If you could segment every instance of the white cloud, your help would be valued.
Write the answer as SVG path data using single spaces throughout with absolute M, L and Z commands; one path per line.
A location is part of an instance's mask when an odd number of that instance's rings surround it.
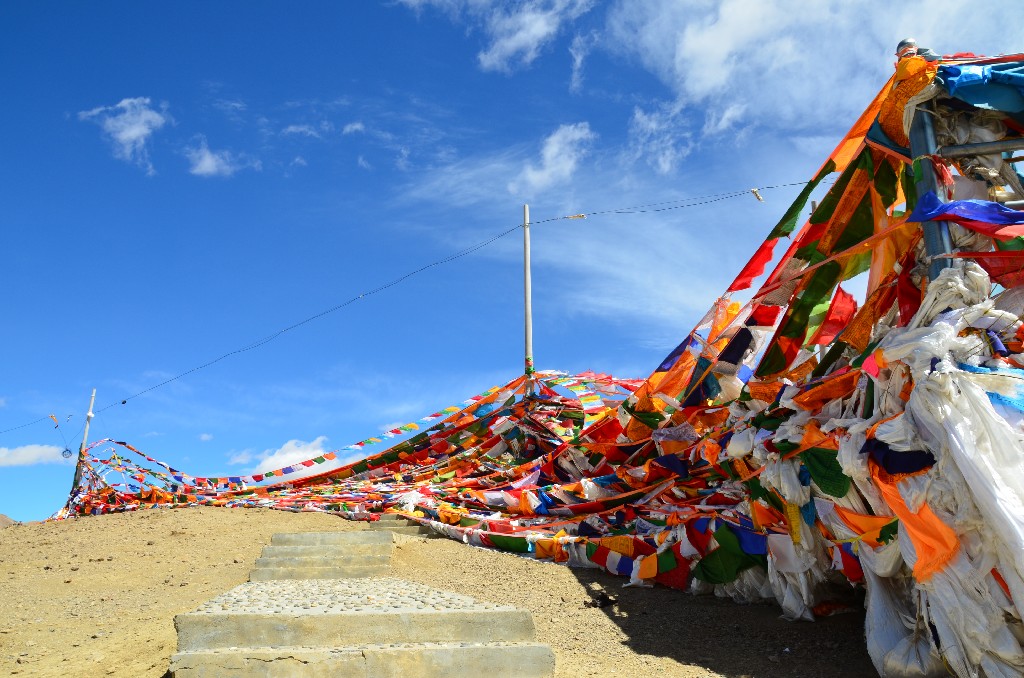
M 402 171 L 408 171 L 410 168 L 410 151 L 408 147 L 403 147 L 398 150 L 398 155 L 395 161 L 396 168 Z
M 74 464 L 74 459 L 65 459 L 62 455 L 62 448 L 50 445 L 26 445 L 14 448 L 0 447 L 0 467 L 7 466 L 22 466 L 46 463 L 53 463 Z
M 572 68 L 569 88 L 571 92 L 578 92 L 581 90 L 583 81 L 583 66 L 586 59 L 594 45 L 597 39 L 596 33 L 592 33 L 585 37 L 581 35 L 575 36 L 569 48 L 569 51 L 572 58 Z
M 214 151 L 209 148 L 205 137 L 199 136 L 198 145 L 186 148 L 185 153 L 191 164 L 190 173 L 199 176 L 210 177 L 214 176 L 229 177 L 240 170 L 249 168 L 257 170 L 261 170 L 261 163 L 257 160 L 243 154 L 235 154 L 226 150 Z
M 474 1 L 472 0 L 398 0 L 398 2 L 418 12 L 422 11 L 424 8 L 432 6 L 450 15 L 454 18 L 458 17 L 462 9 L 475 5 L 480 6 L 485 6 L 487 2 L 479 0 Z
M 407 197 L 416 201 L 432 201 L 441 196 L 451 204 L 462 207 L 493 204 L 494 196 L 508 189 L 508 176 L 513 176 L 522 169 L 521 154 L 515 150 L 507 150 L 496 154 L 463 158 L 445 165 L 431 168 L 430 172 L 417 177 L 407 190 Z
M 282 134 L 288 136 L 304 136 L 318 139 L 322 139 L 324 135 L 333 132 L 334 126 L 330 121 L 324 120 L 317 125 L 305 124 L 291 124 L 282 129 Z
M 911 33 L 923 44 L 946 53 L 968 48 L 987 55 L 1017 51 L 1018 33 L 1013 23 L 954 0 L 912 0 L 888 5 L 863 1 L 747 0 L 613 0 L 605 4 L 582 0 L 525 0 L 499 3 L 488 0 L 398 0 L 416 12 L 436 10 L 485 39 L 477 59 L 482 70 L 509 73 L 529 66 L 560 38 L 571 58 L 570 91 L 581 92 L 585 64 L 598 49 L 635 64 L 662 82 L 661 92 L 646 87 L 608 94 L 615 97 L 636 97 L 634 114 L 628 123 L 629 145 L 627 159 L 644 161 L 662 175 L 679 171 L 682 161 L 699 147 L 741 140 L 753 134 L 801 137 L 816 135 L 838 138 L 892 73 L 895 43 Z M 601 27 L 565 40 L 565 35 L 587 13 L 605 12 Z
M 630 144 L 629 151 L 633 159 L 644 158 L 659 174 L 666 174 L 676 169 L 679 162 L 692 152 L 693 144 L 688 123 L 678 106 L 666 104 L 650 111 L 645 111 L 639 107 L 635 107 L 629 130 Z
M 659 334 L 678 337 L 690 329 L 683 320 L 706 310 L 724 287 L 720 272 L 711 273 L 703 263 L 709 238 L 686 222 L 681 213 L 595 218 L 582 222 L 570 222 L 534 236 L 533 259 L 536 266 L 558 271 L 561 277 L 558 294 L 565 316 L 590 316 L 613 322 L 640 322 L 659 329 Z
M 595 83 L 593 93 L 631 104 L 626 151 L 616 152 L 617 134 L 601 121 L 602 145 L 551 135 L 539 159 L 518 143 L 475 155 L 470 151 L 409 176 L 405 196 L 413 204 L 436 201 L 440 209 L 473 207 L 490 216 L 501 188 L 529 192 L 534 218 L 659 202 L 674 197 L 714 196 L 730 189 L 800 180 L 826 155 L 891 73 L 895 44 L 909 33 L 941 53 L 965 49 L 991 54 L 1016 50 L 1019 31 L 995 17 L 945 0 L 870 6 L 863 1 L 807 3 L 794 0 L 736 1 L 612 0 L 603 28 L 591 38 L 565 39 L 565 24 L 560 29 L 573 66 L 571 89 L 580 91 L 585 63 L 588 86 L 599 81 L 591 60 L 599 50 L 610 52 L 619 64 L 626 58 L 661 81 L 661 92 L 642 83 L 630 90 L 608 93 Z M 536 297 L 535 313 L 556 304 L 559 319 L 587 314 L 609 323 L 628 321 L 670 348 L 718 295 L 795 196 L 795 190 L 766 193 L 767 204 L 746 197 L 691 209 L 655 208 L 657 214 L 599 215 L 586 220 L 548 224 L 533 231 L 533 262 L 551 281 L 547 299 Z M 431 0 L 405 1 L 406 6 L 450 12 L 452 20 L 485 30 L 495 4 Z M 506 264 L 522 257 L 513 237 L 480 251 Z M 714 163 L 708 157 L 736 158 L 736 139 L 757 132 L 759 142 L 744 149 L 742 163 Z M 482 240 L 481 233 L 467 229 L 438 235 L 462 246 Z M 507 57 L 507 68 L 524 66 L 524 51 Z M 707 257 L 717 257 L 721 266 L 707 266 Z M 483 52 L 497 54 L 496 47 L 487 45 Z M 568 152 L 556 150 L 561 140 Z
M 590 128 L 586 121 L 569 125 L 562 125 L 543 141 L 539 166 L 528 162 L 515 181 L 509 184 L 509 192 L 531 194 L 565 182 L 572 178 L 579 162 L 587 153 L 589 145 L 597 136 Z
M 244 101 L 236 100 L 222 100 L 215 101 L 214 105 L 217 109 L 229 113 L 239 113 L 247 110 L 247 105 Z
M 579 163 L 569 183 L 551 185 L 530 200 L 534 221 L 547 221 L 550 217 L 596 211 L 588 220 L 558 221 L 538 226 L 532 233 L 535 275 L 548 277 L 542 296 L 535 297 L 535 313 L 555 313 L 549 320 L 556 323 L 583 317 L 599 318 L 604 323 L 631 323 L 634 331 L 649 336 L 676 338 L 689 330 L 693 317 L 703 313 L 736 272 L 729 266 L 707 267 L 708 252 L 720 251 L 723 228 L 739 241 L 751 240 L 772 227 L 767 223 L 778 215 L 764 216 L 763 204 L 752 200 L 730 204 L 734 217 L 723 222 L 720 204 L 673 210 L 675 203 L 685 204 L 697 196 L 721 193 L 721 178 L 695 175 L 682 182 L 683 190 L 666 189 L 663 177 L 642 168 L 625 173 L 617 156 L 595 152 L 585 163 Z M 496 154 L 464 158 L 445 167 L 430 168 L 405 193 L 412 202 L 437 201 L 463 209 L 470 207 L 489 214 L 504 177 L 523 164 L 521 152 L 507 150 Z M 513 236 L 481 250 L 479 254 L 507 264 L 521 260 L 521 248 Z M 453 249 L 483 240 L 479 229 L 443 233 Z M 722 253 L 731 262 L 751 253 L 728 250 Z M 657 205 L 650 205 L 652 194 L 660 197 Z M 608 214 L 605 210 L 621 211 L 622 215 Z
M 934 50 L 947 53 L 966 48 L 990 54 L 1017 50 L 1019 30 L 969 5 L 948 0 L 920 1 L 875 6 L 864 2 L 805 2 L 801 0 L 702 0 L 684 3 L 673 0 L 617 1 L 609 12 L 600 47 L 632 58 L 662 81 L 678 104 L 733 112 L 732 125 L 741 125 L 756 117 L 761 124 L 778 131 L 827 127 L 841 134 L 892 72 L 895 44 L 910 33 Z M 708 132 L 724 133 L 730 126 L 716 130 L 713 123 Z
M 245 119 L 243 114 L 247 111 L 247 105 L 244 101 L 238 100 L 233 100 L 219 99 L 213 103 L 213 107 L 222 112 L 227 119 L 236 126 L 244 125 Z
M 284 467 L 319 456 L 328 451 L 324 446 L 328 439 L 324 436 L 319 436 L 311 442 L 307 442 L 295 439 L 287 441 L 283 446 L 275 450 L 267 450 L 257 455 L 260 460 L 253 472 L 259 473 Z M 313 468 L 317 471 L 321 470 L 319 466 Z
M 0 397 L 0 408 L 6 407 L 7 406 L 7 402 L 6 398 Z
M 553 0 L 549 2 L 526 2 L 519 5 L 513 10 L 506 13 L 498 9 L 493 10 L 486 20 L 486 30 L 492 42 L 487 49 L 478 54 L 478 63 L 483 70 L 510 72 L 517 66 L 528 66 L 536 59 L 545 45 L 555 38 L 563 22 L 570 22 L 589 10 L 593 3 L 589 0 Z
M 79 120 L 89 120 L 97 123 L 113 145 L 115 157 L 142 167 L 149 176 L 155 174 L 155 170 L 150 160 L 147 143 L 154 132 L 171 120 L 165 104 L 161 106 L 161 112 L 150 107 L 151 101 L 148 97 L 125 98 L 113 106 L 100 107 L 78 113 Z
M 515 68 L 529 66 L 547 45 L 556 38 L 564 24 L 570 23 L 589 11 L 595 4 L 593 0 L 523 0 L 512 5 L 497 6 L 486 0 L 398 0 L 403 4 L 417 11 L 433 7 L 445 13 L 455 22 L 465 20 L 488 36 L 489 45 L 477 55 L 479 65 L 484 71 L 512 72 Z
M 372 167 L 368 161 L 361 154 L 357 158 L 357 164 L 360 168 L 371 171 Z
M 290 163 L 291 166 L 299 166 L 304 167 L 308 165 L 307 161 L 301 156 L 296 156 Z
M 365 132 L 365 125 L 360 121 L 350 123 L 346 124 L 342 129 L 342 134 L 345 135 L 362 132 Z
M 198 437 L 200 441 L 204 442 L 208 442 L 212 440 L 213 440 L 214 436 L 211 434 L 207 433 L 203 433 L 198 436 Z
M 254 454 L 252 450 L 245 450 L 235 452 L 230 455 L 228 461 L 229 464 L 234 465 L 249 464 L 254 458 Z
M 321 139 L 319 132 L 313 127 L 310 125 L 304 124 L 302 125 L 289 125 L 282 130 L 282 134 L 287 135 L 300 135 Z
M 718 134 L 729 130 L 735 127 L 746 110 L 746 104 L 733 103 L 727 106 L 722 112 L 715 109 L 707 109 L 705 116 L 705 124 L 702 130 L 703 134 Z

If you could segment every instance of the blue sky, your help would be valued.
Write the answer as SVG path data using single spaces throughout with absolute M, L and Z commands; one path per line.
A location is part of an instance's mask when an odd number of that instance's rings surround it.
M 0 210 L 5 351 L 0 375 L 0 512 L 21 520 L 42 519 L 63 505 L 73 472 L 59 451 L 77 447 L 91 388 L 98 392 L 90 439 L 119 438 L 196 476 L 243 473 L 345 446 L 509 380 L 522 370 L 521 234 L 517 232 L 454 262 L 438 266 L 136 398 L 129 397 L 517 225 L 527 202 L 534 222 L 580 213 L 597 213 L 585 220 L 556 220 L 533 227 L 535 354 L 538 368 L 646 377 L 726 286 L 795 196 L 795 187 L 687 207 L 688 199 L 807 180 L 891 72 L 895 43 L 908 35 L 941 52 L 1005 53 L 1020 50 L 1013 27 L 975 5 L 942 1 L 901 3 L 768 1 L 405 0 L 355 3 L 3 3 L 0 7 L 0 82 L 5 100 L 0 157 Z

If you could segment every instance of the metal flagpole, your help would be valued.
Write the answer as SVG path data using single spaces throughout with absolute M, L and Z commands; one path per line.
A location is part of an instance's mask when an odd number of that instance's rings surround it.
M 909 136 L 911 154 L 913 158 L 922 158 L 920 163 L 921 175 L 916 183 L 918 197 L 928 191 L 934 192 L 941 203 L 947 202 L 944 187 L 939 186 L 930 157 L 921 157 L 936 154 L 936 141 L 932 121 L 933 110 L 930 103 L 918 107 L 914 115 Z M 929 221 L 922 224 L 926 253 L 931 259 L 928 269 L 928 277 L 930 281 L 935 280 L 943 269 L 952 266 L 952 261 L 947 258 L 937 258 L 941 255 L 950 253 L 953 249 L 947 221 Z
M 96 393 L 95 387 L 92 391 L 89 408 L 86 417 L 82 441 L 80 447 L 71 493 L 73 494 L 78 487 L 81 479 L 82 470 L 89 431 L 90 422 L 94 415 L 93 411 Z
M 525 326 L 525 374 L 526 378 L 525 391 L 526 398 L 534 396 L 535 386 L 533 376 L 535 371 L 534 369 L 532 337 L 532 292 L 530 246 L 530 226 L 529 206 L 524 203 L 524 304 Z

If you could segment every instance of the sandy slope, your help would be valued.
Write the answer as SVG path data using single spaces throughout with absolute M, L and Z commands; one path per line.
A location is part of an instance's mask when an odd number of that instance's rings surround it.
M 295 514 L 265 510 L 183 509 L 89 518 L 62 523 L 18 525 L 0 531 L 0 675 L 162 677 L 176 644 L 172 616 L 195 608 L 198 604 L 246 580 L 253 561 L 274 532 L 364 529 L 362 525 L 321 514 Z M 394 575 L 492 601 L 518 605 L 532 610 L 540 639 L 555 648 L 559 677 L 592 676 L 868 676 L 875 675 L 863 647 L 863 614 L 845 614 L 809 624 L 793 624 L 777 619 L 778 611 L 770 606 L 738 606 L 729 601 L 695 597 L 660 587 L 652 589 L 621 588 L 624 580 L 592 570 L 576 570 L 442 540 L 408 539 L 396 551 Z M 604 607 L 591 606 L 603 591 L 615 601 Z

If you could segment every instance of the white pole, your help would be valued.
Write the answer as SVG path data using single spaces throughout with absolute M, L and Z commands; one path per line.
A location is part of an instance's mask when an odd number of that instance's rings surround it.
M 72 490 L 72 494 L 78 486 L 81 479 L 82 470 L 91 419 L 95 416 L 93 411 L 96 393 L 95 387 L 92 391 L 89 408 L 88 410 L 78 457 Z
M 524 286 L 525 318 L 525 371 L 526 381 L 525 392 L 527 397 L 534 396 L 534 369 L 532 337 L 532 292 L 530 248 L 530 226 L 529 206 L 524 203 Z

